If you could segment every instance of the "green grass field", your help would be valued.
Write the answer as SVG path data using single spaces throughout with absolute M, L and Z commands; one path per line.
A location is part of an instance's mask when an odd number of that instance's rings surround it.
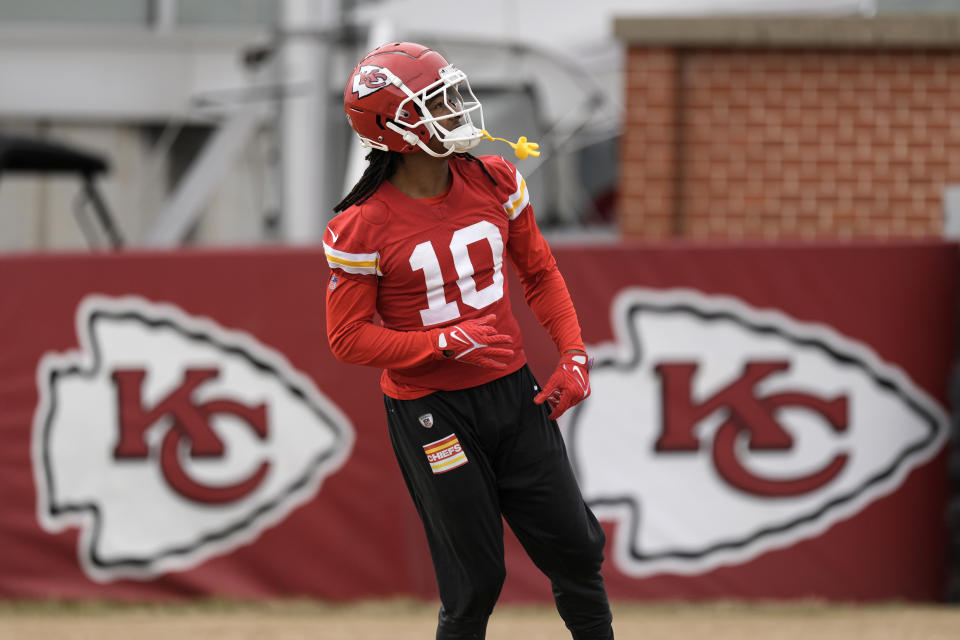
M 338 605 L 286 601 L 260 604 L 209 602 L 184 605 L 124 605 L 105 603 L 0 603 L 0 639 L 5 640 L 266 640 L 428 640 L 434 637 L 436 606 L 429 604 L 399 601 Z M 862 606 L 829 604 L 817 602 L 753 604 L 718 602 L 654 604 L 613 603 L 617 640 L 681 640 L 702 638 L 713 640 L 760 640 L 764 639 L 861 640 L 875 639 L 960 640 L 960 606 L 896 604 Z M 552 606 L 516 606 L 500 605 L 494 613 L 488 629 L 488 640 L 560 640 L 570 637 Z

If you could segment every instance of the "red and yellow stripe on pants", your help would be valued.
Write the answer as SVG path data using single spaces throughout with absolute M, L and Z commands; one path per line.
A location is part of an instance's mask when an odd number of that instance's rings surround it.
M 428 461 L 434 474 L 440 474 L 454 469 L 467 463 L 468 461 L 462 448 L 455 434 L 451 435 L 423 446 Z

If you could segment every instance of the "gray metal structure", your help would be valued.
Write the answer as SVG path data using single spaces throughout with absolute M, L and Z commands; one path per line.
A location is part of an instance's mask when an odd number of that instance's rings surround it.
M 343 120 L 340 104 L 343 79 L 358 57 L 382 38 L 419 40 L 436 47 L 468 72 L 489 114 L 489 128 L 500 137 L 537 139 L 544 152 L 540 160 L 517 162 L 532 191 L 541 225 L 552 231 L 610 227 L 611 211 L 600 208 L 616 182 L 617 142 L 621 124 L 622 48 L 612 35 L 615 15 L 783 13 L 867 15 L 911 11 L 960 11 L 960 0 L 597 0 L 586 13 L 576 0 L 498 0 L 479 7 L 419 0 L 80 0 L 67 3 L 52 0 L 0 1 L 0 131 L 55 137 L 93 147 L 113 160 L 117 170 L 103 180 L 104 201 L 110 201 L 131 246 L 172 247 L 187 244 L 317 243 L 334 204 L 362 171 L 362 154 Z M 53 209 L 68 198 L 66 188 L 56 181 L 11 180 L 0 187 L 0 251 L 79 247 L 85 240 L 74 229 L 63 228 Z M 508 148 L 487 143 L 478 152 L 509 154 Z

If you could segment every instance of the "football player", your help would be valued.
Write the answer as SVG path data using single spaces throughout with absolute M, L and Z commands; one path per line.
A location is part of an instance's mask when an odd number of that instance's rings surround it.
M 482 638 L 504 580 L 502 515 L 538 568 L 550 578 L 558 610 L 576 640 L 613 639 L 610 610 L 601 572 L 605 534 L 581 495 L 555 420 L 590 394 L 588 363 L 576 311 L 549 247 L 537 227 L 525 180 L 511 163 L 498 156 L 477 157 L 468 153 L 486 136 L 481 109 L 464 72 L 447 62 L 438 52 L 411 42 L 381 46 L 365 56 L 351 73 L 344 91 L 345 116 L 369 151 L 366 171 L 352 190 L 336 207 L 323 239 L 331 272 L 327 292 L 327 329 L 331 350 L 340 361 L 382 368 L 381 382 L 390 437 L 400 469 L 426 532 L 441 598 L 437 639 Z M 508 260 L 519 276 L 528 305 L 556 344 L 560 364 L 542 388 L 527 365 L 518 324 L 512 312 L 504 270 Z

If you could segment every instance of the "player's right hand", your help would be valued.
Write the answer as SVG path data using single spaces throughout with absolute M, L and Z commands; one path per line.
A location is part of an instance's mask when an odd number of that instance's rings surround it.
M 452 358 L 472 365 L 495 369 L 504 369 L 514 356 L 513 341 L 510 336 L 498 333 L 496 327 L 490 326 L 497 316 L 491 314 L 478 319 L 466 320 L 456 325 L 430 331 L 437 357 L 443 359 Z

